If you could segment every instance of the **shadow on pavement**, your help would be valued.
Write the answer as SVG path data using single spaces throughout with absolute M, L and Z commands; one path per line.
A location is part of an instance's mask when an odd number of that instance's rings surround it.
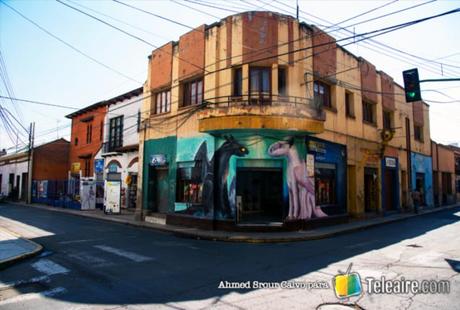
M 258 281 L 279 282 L 296 278 L 354 256 L 385 247 L 423 234 L 460 220 L 459 214 L 460 207 L 446 210 L 327 239 L 292 243 L 266 244 L 250 244 L 217 242 L 182 239 L 169 234 L 130 226 L 31 208 L 3 204 L 0 210 L 0 216 L 30 225 L 53 234 L 33 239 L 55 254 L 47 257 L 69 269 L 69 275 L 61 275 L 63 285 L 67 285 L 68 293 L 54 296 L 55 299 L 76 303 L 93 304 L 141 304 L 162 303 L 199 300 L 213 298 L 219 299 L 232 292 L 244 293 L 252 290 L 226 289 L 218 289 L 219 281 Z M 100 251 L 101 245 L 123 250 L 150 258 L 143 261 L 135 262 Z M 85 255 L 90 258 L 95 256 L 110 263 L 106 265 L 84 260 Z

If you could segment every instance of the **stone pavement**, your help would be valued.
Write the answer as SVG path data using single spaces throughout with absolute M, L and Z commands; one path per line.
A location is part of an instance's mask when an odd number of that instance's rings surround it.
M 0 227 L 0 269 L 1 269 L 12 263 L 26 258 L 37 254 L 43 249 L 41 245 L 37 243 L 27 239 L 21 237 L 9 231 L 4 228 Z
M 206 230 L 195 228 L 185 227 L 140 221 L 136 221 L 133 214 L 124 212 L 118 215 L 105 214 L 100 210 L 77 210 L 60 208 L 37 204 L 30 204 L 18 203 L 22 205 L 58 212 L 61 212 L 69 214 L 125 224 L 140 227 L 150 228 L 160 231 L 171 233 L 180 237 L 217 241 L 256 243 L 265 243 L 288 242 L 322 239 L 368 228 L 384 224 L 407 219 L 460 206 L 460 204 L 426 209 L 421 209 L 418 214 L 411 213 L 395 213 L 383 216 L 378 216 L 373 218 L 360 220 L 352 220 L 347 223 L 322 227 L 310 230 L 278 232 L 236 232 L 212 230 Z

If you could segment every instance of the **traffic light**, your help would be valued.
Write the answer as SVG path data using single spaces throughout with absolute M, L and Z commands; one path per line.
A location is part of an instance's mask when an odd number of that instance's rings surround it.
M 403 76 L 405 92 L 406 102 L 410 102 L 419 101 L 421 100 L 421 95 L 419 77 L 417 68 L 416 68 L 404 71 L 403 72 Z

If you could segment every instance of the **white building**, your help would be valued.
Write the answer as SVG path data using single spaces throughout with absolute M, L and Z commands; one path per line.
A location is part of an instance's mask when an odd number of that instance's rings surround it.
M 0 191 L 1 195 L 10 197 L 12 199 L 19 199 L 24 200 L 26 196 L 27 189 L 28 167 L 28 152 L 22 152 L 0 157 Z
M 137 181 L 138 171 L 138 156 L 139 138 L 138 136 L 140 116 L 140 110 L 143 99 L 143 88 L 141 87 L 109 100 L 107 113 L 104 122 L 104 140 L 101 153 L 101 156 L 104 160 L 103 168 L 104 170 L 104 179 L 111 181 L 121 181 L 121 208 L 135 208 L 136 204 Z

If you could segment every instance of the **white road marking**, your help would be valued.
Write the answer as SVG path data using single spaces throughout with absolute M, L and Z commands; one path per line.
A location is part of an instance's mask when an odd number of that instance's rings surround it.
M 85 252 L 81 252 L 77 253 L 73 253 L 68 255 L 68 256 L 89 264 L 96 267 L 102 267 L 113 266 L 114 264 L 104 259 L 90 254 Z
M 66 273 L 71 272 L 68 269 L 50 260 L 46 259 L 41 259 L 33 264 L 32 263 L 32 267 L 38 271 L 43 273 L 47 275 L 52 275 Z
M 152 258 L 131 252 L 126 251 L 108 246 L 104 245 L 95 245 L 94 247 L 107 252 L 129 259 L 136 262 L 141 262 L 153 260 Z
M 45 275 L 43 276 L 35 277 L 28 280 L 20 280 L 12 282 L 5 282 L 7 283 L 0 282 L 0 290 L 12 287 L 15 287 L 22 284 L 25 284 L 41 282 L 49 282 L 50 279 L 49 276 Z
M 67 289 L 63 287 L 56 287 L 56 288 L 38 293 L 31 293 L 20 295 L 4 300 L 5 301 L 0 301 L 0 306 L 2 306 L 8 304 L 17 303 L 26 301 L 36 299 L 43 297 L 52 297 L 58 294 L 64 293 L 68 290 Z
M 75 240 L 61 241 L 57 243 L 62 244 L 66 244 L 81 243 L 94 241 L 98 241 L 102 239 L 78 239 L 80 240 Z

